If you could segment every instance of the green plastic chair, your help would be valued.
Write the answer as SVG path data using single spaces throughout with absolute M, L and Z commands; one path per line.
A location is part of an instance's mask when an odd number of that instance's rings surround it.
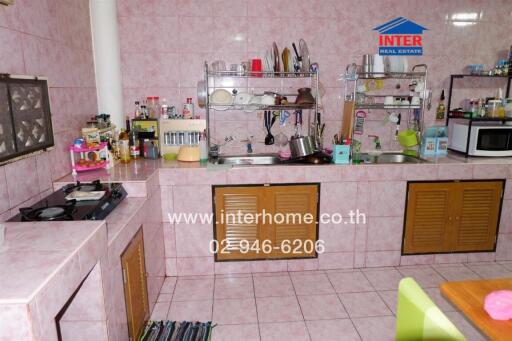
M 468 341 L 463 335 L 425 293 L 413 278 L 404 278 L 399 282 L 398 297 L 398 301 L 396 325 L 396 341 L 414 341 L 418 340 L 441 341 Z

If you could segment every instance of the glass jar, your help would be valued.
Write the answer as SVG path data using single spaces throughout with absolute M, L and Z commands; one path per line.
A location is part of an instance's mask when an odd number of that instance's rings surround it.
M 160 112 L 161 107 L 160 109 L 159 97 L 157 96 L 149 96 L 151 97 L 147 97 L 147 104 L 148 114 L 149 118 L 156 118 L 158 117 Z
M 506 100 L 505 111 L 505 116 L 508 118 L 512 118 L 512 98 L 510 98 Z
M 503 114 L 505 114 L 502 102 L 501 100 L 489 100 L 487 104 L 486 116 L 492 118 L 500 118 L 506 116 Z

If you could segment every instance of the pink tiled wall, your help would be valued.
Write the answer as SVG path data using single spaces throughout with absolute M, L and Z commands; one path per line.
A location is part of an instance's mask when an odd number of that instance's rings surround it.
M 505 0 L 379 0 L 305 0 L 301 1 L 283 0 L 157 0 L 151 1 L 123 0 L 118 2 L 121 43 L 125 112 L 132 112 L 134 100 L 150 95 L 160 95 L 179 107 L 187 97 L 196 97 L 196 82 L 203 77 L 203 61 L 225 60 L 229 64 L 259 56 L 276 41 L 280 49 L 303 38 L 308 42 L 312 59 L 319 62 L 322 82 L 327 91 L 323 101 L 327 143 L 339 128 L 341 121 L 343 84 L 337 79 L 349 62 L 360 62 L 362 53 L 377 53 L 377 35 L 372 28 L 399 16 L 404 16 L 428 28 L 424 36 L 424 57 L 409 58 L 409 64 L 426 63 L 429 68 L 429 87 L 434 90 L 434 105 L 427 115 L 427 123 L 432 124 L 434 120 L 434 111 L 442 89 L 448 89 L 450 74 L 461 72 L 467 64 L 482 63 L 491 68 L 499 57 L 503 58 L 512 42 L 509 37 L 512 23 L 512 2 Z M 237 137 L 256 136 L 258 142 L 263 142 L 264 131 L 261 117 L 254 113 L 216 112 L 213 125 L 214 134 L 219 140 L 232 133 Z M 465 83 L 466 88 L 456 102 L 464 96 L 493 96 L 498 83 L 480 84 L 485 90 L 476 92 L 472 90 L 473 84 Z M 390 127 L 382 125 L 382 116 L 370 115 L 366 133 L 375 132 L 381 135 L 391 135 Z M 451 20 L 455 14 L 475 13 L 478 19 L 465 27 Z M 231 143 L 233 151 L 245 150 L 242 144 Z M 254 151 L 270 151 L 261 143 L 257 143 Z
M 0 73 L 36 75 L 48 77 L 55 144 L 54 150 L 0 167 L 0 222 L 18 211 L 16 208 L 30 205 L 52 188 L 52 181 L 70 172 L 69 155 L 65 148 L 77 135 L 79 129 L 90 116 L 96 112 L 97 108 L 88 1 L 68 0 L 17 0 L 14 6 L 5 7 L 0 5 Z

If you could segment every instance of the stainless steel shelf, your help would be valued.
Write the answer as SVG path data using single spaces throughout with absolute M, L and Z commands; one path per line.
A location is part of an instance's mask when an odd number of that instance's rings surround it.
M 412 79 L 424 77 L 426 76 L 426 72 L 409 72 L 401 73 L 395 72 L 377 73 L 374 72 L 370 73 L 358 73 L 357 76 L 358 79 Z
M 277 105 L 258 105 L 254 104 L 242 105 L 235 104 L 229 105 L 216 105 L 209 102 L 208 108 L 221 111 L 226 110 L 244 110 L 248 111 L 265 110 L 288 110 L 305 109 L 303 110 L 310 109 L 314 109 L 316 104 L 298 105 L 300 104 Z
M 393 109 L 421 109 L 421 105 L 386 105 L 382 104 L 378 103 L 380 104 L 356 104 L 355 107 L 357 109 L 386 109 L 384 110 Z
M 234 71 L 208 71 L 208 77 L 222 77 L 245 78 L 309 78 L 318 74 L 315 72 L 275 72 L 271 71 L 251 72 L 247 74 L 241 74 Z

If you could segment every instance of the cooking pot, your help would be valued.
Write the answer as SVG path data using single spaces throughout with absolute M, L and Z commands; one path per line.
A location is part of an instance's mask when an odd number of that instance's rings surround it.
M 293 159 L 303 157 L 314 154 L 318 150 L 314 138 L 310 136 L 292 136 L 289 142 L 291 155 Z

